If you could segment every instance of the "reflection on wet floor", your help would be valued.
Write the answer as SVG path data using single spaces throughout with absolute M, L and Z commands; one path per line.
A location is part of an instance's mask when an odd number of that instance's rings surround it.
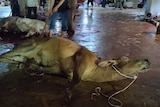
M 14 44 L 10 43 L 5 43 L 7 44 L 1 43 L 0 44 L 0 55 L 7 52 L 12 50 L 14 46 Z M 8 63 L 0 62 L 0 73 L 6 72 L 10 70 L 8 68 Z
M 134 9 L 114 10 L 107 8 L 96 7 L 92 10 L 88 10 L 84 7 L 80 7 L 80 15 L 75 17 L 75 34 L 72 39 L 77 43 L 86 47 L 90 50 L 94 52 L 103 59 L 109 59 L 116 58 L 120 56 L 127 56 L 132 59 L 139 59 L 146 58 L 151 61 L 151 66 L 150 71 L 139 75 L 137 80 L 129 89 L 122 93 L 116 96 L 119 99 L 123 102 L 123 107 L 160 107 L 159 96 L 160 98 L 160 71 L 159 73 L 160 65 L 160 60 L 159 62 L 160 54 L 160 41 L 155 41 L 155 37 L 156 27 L 148 23 L 136 20 L 135 16 L 144 14 L 144 10 L 140 9 Z M 35 106 L 42 107 L 64 107 L 63 95 L 62 94 L 67 86 L 67 80 L 62 78 L 50 76 L 46 75 L 42 77 L 36 77 L 28 75 L 28 73 L 19 71 L 17 72 L 15 71 L 5 76 L 0 81 L 0 89 L 0 102 L 1 106 L 6 107 L 31 107 Z M 112 87 L 107 83 L 98 83 L 82 82 L 78 85 L 74 91 L 74 95 L 71 104 L 64 106 L 67 107 L 110 107 L 106 101 L 103 97 L 98 97 L 95 102 L 90 100 L 90 96 L 96 86 L 101 86 L 103 89 L 103 91 L 110 95 L 114 92 L 126 86 L 131 80 L 122 80 L 124 81 L 110 82 L 115 88 L 117 90 L 112 90 Z
M 1 6 L 0 4 L 0 18 L 2 18 L 10 16 L 11 12 L 10 6 Z

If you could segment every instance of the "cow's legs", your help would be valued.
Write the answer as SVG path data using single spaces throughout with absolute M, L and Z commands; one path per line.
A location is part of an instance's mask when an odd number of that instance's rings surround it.
M 81 77 L 84 72 L 85 65 L 82 63 L 84 63 L 83 54 L 84 54 L 82 50 L 84 49 L 82 48 L 75 54 L 73 59 L 75 64 L 73 74 L 73 78 L 69 86 L 69 89 L 68 87 L 66 91 L 67 93 L 68 100 L 70 100 L 72 96 L 72 91 L 75 86 L 81 81 Z
M 54 74 L 61 75 L 62 73 L 59 66 L 59 65 L 60 64 L 55 62 L 55 64 L 51 66 L 41 66 L 40 64 L 36 63 L 37 62 L 33 59 L 26 59 L 26 60 L 23 64 L 22 62 L 22 67 L 28 72 L 34 74 L 32 73 L 37 74 L 41 73 L 48 74 Z

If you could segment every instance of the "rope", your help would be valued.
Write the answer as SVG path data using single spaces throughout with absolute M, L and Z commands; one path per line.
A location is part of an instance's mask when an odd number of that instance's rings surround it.
M 109 96 L 104 94 L 102 91 L 102 88 L 101 87 L 97 87 L 95 88 L 95 92 L 91 94 L 91 100 L 95 99 L 92 97 L 96 96 L 100 96 L 100 95 L 104 97 L 108 98 L 108 102 L 110 106 L 115 107 L 121 107 L 123 104 L 121 101 L 115 98 L 114 97 L 114 96 L 119 94 L 120 93 L 121 93 L 126 90 L 134 83 L 137 78 L 137 76 L 129 76 L 122 73 L 118 71 L 118 69 L 114 66 L 116 65 L 112 65 L 112 68 L 120 75 L 126 78 L 133 79 L 126 87 L 116 92 Z M 115 104 L 111 103 L 111 99 L 112 100 L 116 102 L 120 104 Z
M 114 66 L 116 65 L 112 65 L 112 68 L 120 75 L 126 78 L 131 79 L 137 79 L 137 76 L 129 76 L 122 73 Z
M 39 35 L 43 37 L 45 36 L 44 32 L 45 34 L 45 29 L 46 29 L 49 18 L 47 17 L 45 20 L 45 24 L 42 30 L 42 33 Z M 48 35 L 47 34 L 47 36 L 48 36 Z

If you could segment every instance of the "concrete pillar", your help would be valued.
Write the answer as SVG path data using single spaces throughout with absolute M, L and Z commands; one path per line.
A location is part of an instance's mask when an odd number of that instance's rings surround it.
M 147 0 L 146 7 L 146 9 L 145 14 L 146 14 L 150 12 L 152 15 L 153 16 L 160 16 L 160 0 Z

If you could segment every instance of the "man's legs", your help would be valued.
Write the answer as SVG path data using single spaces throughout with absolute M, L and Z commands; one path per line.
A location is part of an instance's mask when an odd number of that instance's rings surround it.
M 120 4 L 120 9 L 123 9 L 123 2 L 125 1 L 121 0 L 120 0 L 119 4 L 120 2 L 119 6 Z
M 32 18 L 37 19 L 37 7 L 32 7 L 33 13 L 34 13 L 34 17 Z
M 90 0 L 88 0 L 87 2 L 87 6 L 89 9 L 89 6 Z
M 91 4 L 92 8 L 90 9 L 93 9 L 93 0 L 91 0 Z
M 52 37 L 54 32 L 53 31 L 55 28 L 55 24 L 57 19 L 59 15 L 59 13 L 58 12 L 54 13 L 52 16 L 51 14 L 50 20 L 49 33 L 49 37 Z
M 26 9 L 28 10 L 27 13 L 27 17 L 30 18 L 31 18 L 31 13 L 32 9 L 33 8 L 29 7 Z
M 66 32 L 68 29 L 68 12 L 70 11 L 66 11 L 60 14 L 62 15 L 60 16 L 62 21 L 62 26 L 61 37 L 64 37 L 66 33 Z

